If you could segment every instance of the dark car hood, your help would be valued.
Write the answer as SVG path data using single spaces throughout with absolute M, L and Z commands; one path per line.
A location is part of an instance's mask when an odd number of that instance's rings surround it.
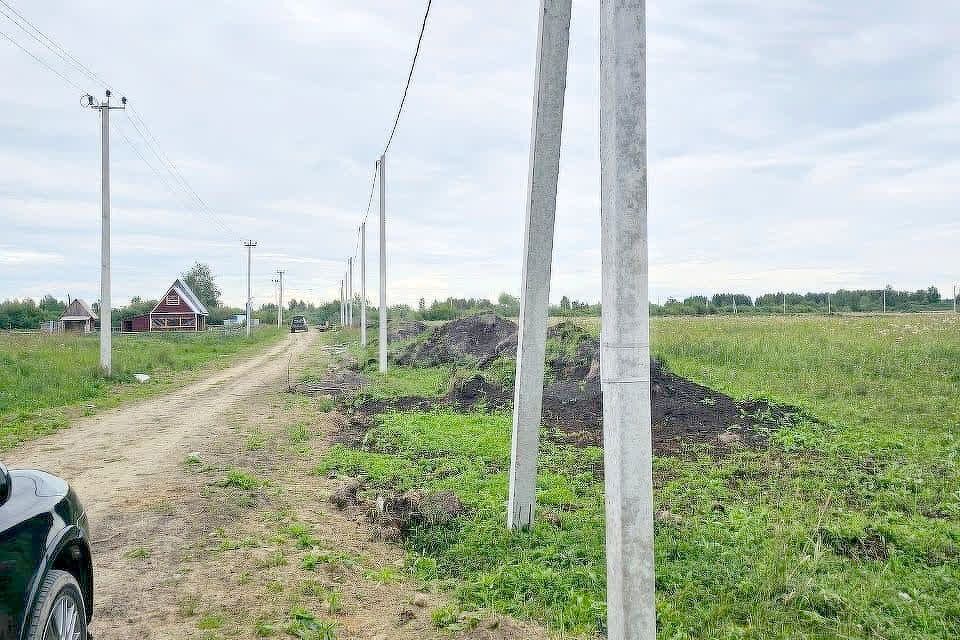
M 60 478 L 39 470 L 16 469 L 9 472 L 15 483 L 18 478 L 33 483 L 34 487 L 34 494 L 38 497 L 61 497 L 66 496 L 69 491 L 69 486 L 67 482 Z
M 9 499 L 0 509 L 0 533 L 30 517 L 50 511 L 68 495 L 70 491 L 67 483 L 61 479 L 47 473 L 35 470 L 9 470 L 12 482 L 12 491 Z

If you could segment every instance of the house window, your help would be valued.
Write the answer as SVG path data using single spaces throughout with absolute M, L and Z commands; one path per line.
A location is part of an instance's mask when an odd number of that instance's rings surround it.
M 179 295 L 171 293 L 167 295 L 166 300 L 166 305 L 171 306 L 178 306 L 180 303 Z

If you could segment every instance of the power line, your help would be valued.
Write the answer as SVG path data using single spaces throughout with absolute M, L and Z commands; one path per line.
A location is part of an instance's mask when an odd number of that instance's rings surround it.
M 174 184 L 178 184 L 184 192 L 198 204 L 201 211 L 205 213 L 230 235 L 235 235 L 224 221 L 206 202 L 188 182 L 177 166 L 163 150 L 157 139 L 139 113 L 131 105 L 128 112 L 133 114 L 129 120 L 134 129 L 150 151 L 174 180 Z
M 79 91 L 83 92 L 84 88 L 73 81 L 23 46 L 6 33 L 0 31 L 0 36 L 8 41 L 45 68 L 56 75 L 62 80 Z
M 183 194 L 182 190 L 179 191 L 172 186 L 168 180 L 143 154 L 140 150 L 118 126 L 112 125 L 114 132 L 118 134 L 131 149 L 140 160 L 145 164 L 158 179 L 172 196 L 186 209 L 194 208 L 189 203 L 182 200 Z M 232 231 L 216 218 L 212 218 L 213 222 L 223 231 L 228 235 L 234 235 Z
M 178 189 L 186 195 L 187 202 L 194 200 L 200 210 L 206 214 L 223 230 L 229 235 L 235 235 L 224 221 L 206 202 L 189 183 L 177 166 L 163 150 L 157 139 L 139 113 L 131 106 L 128 111 L 129 121 L 146 146 L 172 179 L 172 186 L 158 169 L 149 161 L 123 132 L 114 126 L 114 129 L 175 197 L 179 200 Z M 89 79 L 109 89 L 111 85 L 79 60 L 55 40 L 43 32 L 7 0 L 0 0 L 0 15 L 4 16 L 25 33 L 68 65 L 72 65 Z M 47 69 L 55 74 L 72 87 L 84 92 L 83 87 L 76 83 L 8 35 L 0 31 L 0 36 L 5 38 Z
M 66 62 L 73 64 L 90 79 L 108 89 L 113 89 L 110 85 L 82 63 L 51 37 L 47 35 L 37 27 L 10 3 L 6 0 L 0 0 L 0 4 L 7 8 L 15 17 L 0 9 L 0 14 L 6 17 L 28 35 Z
M 382 155 L 386 154 L 390 147 L 395 136 L 404 107 L 408 92 L 411 85 L 415 67 L 417 62 L 426 27 L 432 4 L 432 0 L 428 0 L 414 54 L 408 74 L 406 83 L 396 117 Z
M 423 41 L 432 5 L 432 0 L 427 0 L 423 18 L 416 45 L 409 69 L 401 99 L 386 143 L 380 157 L 384 157 L 389 150 L 395 137 L 410 89 L 414 73 Z M 366 210 L 361 223 L 358 227 L 358 235 L 357 244 L 352 255 L 356 256 L 359 239 L 360 227 L 367 222 L 369 215 L 376 186 L 379 164 L 379 160 L 375 163 L 371 183 L 371 188 Z

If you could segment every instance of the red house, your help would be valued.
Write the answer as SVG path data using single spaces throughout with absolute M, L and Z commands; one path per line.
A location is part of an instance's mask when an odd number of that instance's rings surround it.
M 206 308 L 188 285 L 178 278 L 168 289 L 165 294 L 150 313 L 125 320 L 123 324 L 123 330 L 132 332 L 157 331 L 205 331 L 207 327 L 207 318 L 209 314 Z

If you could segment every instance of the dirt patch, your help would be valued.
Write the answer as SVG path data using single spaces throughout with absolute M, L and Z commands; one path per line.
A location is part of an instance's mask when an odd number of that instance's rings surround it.
M 367 383 L 366 379 L 358 372 L 348 369 L 331 369 L 319 380 L 306 380 L 288 385 L 288 392 L 309 395 L 320 395 L 339 396 L 356 393 L 362 389 Z
M 364 513 L 372 528 L 374 539 L 390 542 L 400 542 L 413 526 L 437 526 L 446 524 L 465 513 L 465 508 L 456 494 L 451 491 L 432 492 L 408 491 L 400 493 L 396 492 L 380 492 L 372 499 L 363 497 L 359 494 L 361 486 L 358 480 L 352 478 L 346 480 L 331 496 L 331 502 L 341 509 L 350 509 L 356 512 Z
M 398 353 L 395 361 L 403 365 L 427 367 L 448 363 L 476 363 L 483 366 L 502 355 L 512 355 L 516 353 L 517 335 L 517 324 L 493 314 L 483 314 L 452 321 L 436 328 L 423 340 L 412 343 Z
M 887 542 L 883 535 L 876 531 L 868 528 L 858 536 L 846 536 L 823 528 L 818 531 L 819 537 L 838 555 L 861 561 L 886 561 L 889 556 L 889 550 Z

